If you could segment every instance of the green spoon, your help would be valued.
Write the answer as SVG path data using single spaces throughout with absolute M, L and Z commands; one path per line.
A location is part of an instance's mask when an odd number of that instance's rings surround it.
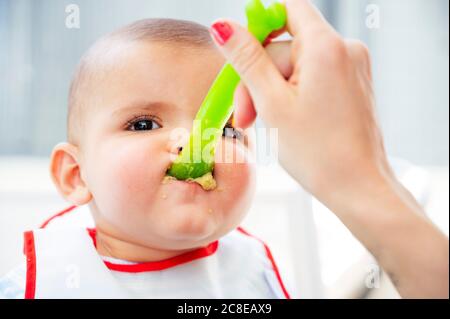
M 199 110 L 194 120 L 193 128 L 189 139 L 189 143 L 186 145 L 167 171 L 167 175 L 175 178 L 179 180 L 193 180 L 212 172 L 214 167 L 214 154 L 218 139 L 221 135 L 222 131 L 233 111 L 233 100 L 234 92 L 240 80 L 240 77 L 231 65 L 227 63 L 222 69 L 212 85 Z M 248 0 L 246 6 L 246 13 L 248 24 L 248 29 L 256 38 L 259 42 L 263 43 L 268 36 L 274 31 L 282 29 L 286 23 L 286 12 L 284 6 L 280 3 L 276 2 L 265 8 L 260 0 Z

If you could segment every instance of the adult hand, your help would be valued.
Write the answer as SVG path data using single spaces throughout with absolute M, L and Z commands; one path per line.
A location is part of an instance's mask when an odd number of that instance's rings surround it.
M 363 244 L 371 251 L 391 277 L 403 297 L 448 297 L 448 239 L 435 228 L 423 215 L 422 209 L 410 194 L 395 178 L 388 164 L 381 135 L 375 118 L 369 53 L 366 47 L 358 41 L 343 39 L 323 18 L 313 5 L 307 0 L 285 0 L 288 17 L 287 30 L 293 37 L 291 42 L 272 43 L 264 49 L 245 28 L 231 21 L 221 19 L 213 25 L 211 31 L 220 50 L 241 76 L 242 82 L 236 93 L 235 125 L 244 128 L 250 125 L 258 114 L 269 127 L 278 127 L 280 163 L 293 177 L 335 213 Z

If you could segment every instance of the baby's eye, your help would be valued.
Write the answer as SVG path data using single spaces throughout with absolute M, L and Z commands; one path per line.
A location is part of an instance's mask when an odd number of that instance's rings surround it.
M 227 124 L 223 130 L 223 132 L 222 136 L 227 137 L 233 138 L 235 139 L 242 140 L 243 136 L 243 135 L 240 131 L 233 127 L 229 124 Z
M 131 121 L 128 126 L 128 130 L 135 131 L 141 131 L 154 130 L 162 127 L 154 120 L 152 119 L 137 119 L 132 121 Z

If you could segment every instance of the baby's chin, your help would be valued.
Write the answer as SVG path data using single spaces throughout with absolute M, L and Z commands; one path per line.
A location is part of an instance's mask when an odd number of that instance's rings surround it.
M 172 201 L 169 195 L 158 209 L 158 218 L 151 218 L 159 225 L 151 225 L 159 231 L 159 236 L 166 238 L 169 243 L 173 243 L 174 247 L 170 248 L 184 249 L 206 245 L 211 242 L 216 240 L 238 226 L 245 215 L 247 210 L 242 204 L 243 198 L 231 200 L 225 192 L 209 193 L 210 196 L 193 198 L 189 202 L 185 197 Z
M 170 211 L 166 211 L 164 223 L 159 227 L 160 235 L 165 237 L 177 246 L 176 248 L 191 248 L 191 246 L 197 246 L 211 242 L 218 238 L 217 236 L 222 233 L 227 223 L 224 219 L 222 212 L 215 211 L 211 208 L 204 205 L 199 205 L 195 203 L 183 204 L 176 207 L 172 207 Z

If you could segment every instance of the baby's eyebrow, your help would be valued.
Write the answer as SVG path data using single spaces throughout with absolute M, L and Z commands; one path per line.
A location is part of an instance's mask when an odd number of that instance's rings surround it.
M 167 109 L 170 105 L 166 103 L 162 102 L 146 101 L 136 101 L 131 103 L 119 106 L 113 111 L 112 115 L 115 116 L 119 117 L 133 112 L 140 111 L 154 111 L 163 109 Z

